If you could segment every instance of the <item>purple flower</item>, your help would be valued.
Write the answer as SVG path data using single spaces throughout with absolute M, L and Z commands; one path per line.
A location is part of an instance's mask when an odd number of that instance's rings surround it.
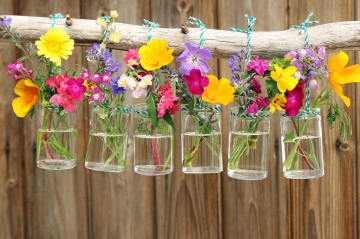
M 317 89 L 315 88 L 319 85 L 318 84 L 316 80 L 312 80 L 309 82 L 309 86 L 313 89 Z
M 313 52 L 309 49 L 305 48 L 307 49 L 299 49 L 298 52 L 297 56 L 300 58 L 311 57 L 313 56 Z
M 95 83 L 98 84 L 98 83 L 102 83 L 103 81 L 103 77 L 101 73 L 98 73 L 90 77 L 90 80 Z
M 255 101 L 251 101 L 251 103 L 249 105 L 247 110 L 246 111 L 247 114 L 252 114 L 257 113 L 258 109 L 258 106 Z
M 13 20 L 9 17 L 4 16 L 2 21 L 2 25 L 3 27 L 7 26 L 11 26 L 10 25 L 12 21 Z
M 326 52 L 325 51 L 326 47 L 320 47 L 318 53 L 321 57 L 325 57 L 326 56 Z
M 97 103 L 101 100 L 105 99 L 103 98 L 105 97 L 101 94 L 99 94 L 99 87 L 95 87 L 93 90 L 90 86 L 89 91 L 94 94 L 90 96 L 89 100 L 91 101 L 95 101 Z
M 123 87 L 119 87 L 118 84 L 118 82 L 120 78 L 120 76 L 116 77 L 114 77 L 110 83 L 111 90 L 112 94 L 116 95 L 120 93 L 122 93 L 122 94 L 127 90 Z
M 237 81 L 237 80 L 235 76 L 234 76 L 229 80 L 234 83 Z
M 200 46 L 193 44 L 189 42 L 185 42 L 185 51 L 175 60 L 178 62 L 183 62 L 180 66 L 179 71 L 185 75 L 189 75 L 192 69 L 199 69 L 202 75 L 206 74 L 209 70 L 209 67 L 205 61 L 206 60 L 212 58 L 212 56 L 209 50 L 205 49 L 200 49 Z
M 236 63 L 237 63 L 237 59 L 239 59 L 239 57 L 235 55 L 233 55 L 233 56 L 229 58 L 229 68 L 233 68 Z
M 293 50 L 290 51 L 290 52 L 285 55 L 285 57 L 291 58 L 291 59 L 295 57 L 297 55 L 297 51 L 293 49 Z
M 70 95 L 74 95 L 76 99 L 77 98 L 81 96 L 80 95 L 86 91 L 86 87 L 83 85 L 84 81 L 82 78 L 79 78 L 75 80 L 76 79 L 72 78 L 67 82 L 68 86 L 66 89 L 67 93 Z
M 302 71 L 303 65 L 300 63 L 294 63 L 294 65 L 297 69 L 297 71 L 291 76 L 298 79 L 305 79 L 305 77 L 302 73 Z

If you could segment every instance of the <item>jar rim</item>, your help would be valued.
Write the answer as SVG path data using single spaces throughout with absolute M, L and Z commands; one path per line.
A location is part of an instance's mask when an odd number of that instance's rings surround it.
M 257 113 L 251 114 L 249 115 L 245 113 L 247 112 L 245 112 L 240 116 L 237 115 L 238 111 L 240 107 L 241 106 L 235 106 L 237 107 L 233 107 L 230 109 L 232 116 L 239 117 L 245 116 L 246 114 L 246 118 L 251 118 L 251 116 L 255 116 L 253 117 L 256 118 L 256 116 L 263 116 L 268 117 L 270 116 L 270 112 L 266 110 L 266 111 L 259 110 Z M 244 108 L 243 106 L 242 108 Z
M 308 113 L 306 110 L 301 108 L 298 112 L 298 114 L 294 116 L 290 116 L 286 114 L 285 115 L 285 111 L 283 111 L 280 113 L 281 117 L 286 118 L 296 117 L 311 116 L 316 116 L 320 115 L 321 109 L 322 108 L 318 107 L 316 108 L 312 108 L 309 110 L 313 113 Z

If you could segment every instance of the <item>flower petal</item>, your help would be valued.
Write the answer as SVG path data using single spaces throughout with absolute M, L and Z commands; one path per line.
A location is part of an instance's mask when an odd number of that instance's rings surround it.
M 200 46 L 190 43 L 191 42 L 187 42 L 183 45 L 185 45 L 186 50 L 188 50 L 188 52 L 192 55 L 197 55 L 200 49 Z
M 351 66 L 347 67 L 344 69 L 338 74 L 339 78 L 336 82 L 336 83 L 341 84 L 345 84 L 353 82 L 360 82 L 360 66 L 358 64 Z
M 200 49 L 198 53 L 198 60 L 206 60 L 212 58 L 212 55 L 210 51 L 206 49 Z
M 328 63 L 328 68 L 332 73 L 336 73 L 341 70 L 345 67 L 348 61 L 348 56 L 345 52 L 341 51 L 340 50 L 339 54 L 331 57 Z
M 347 107 L 351 106 L 350 105 L 350 99 L 347 97 L 343 95 L 343 91 L 341 87 L 342 86 L 340 86 L 337 84 L 331 84 L 331 85 L 336 93 L 337 93 L 340 98 L 343 99 L 344 102 Z
M 197 61 L 199 62 L 195 62 L 194 66 L 196 67 L 194 68 L 200 70 L 202 74 L 206 74 L 209 70 L 209 67 L 205 61 Z
M 185 75 L 189 75 L 191 70 L 195 68 L 193 63 L 191 62 L 184 62 L 180 64 L 179 70 L 180 72 Z

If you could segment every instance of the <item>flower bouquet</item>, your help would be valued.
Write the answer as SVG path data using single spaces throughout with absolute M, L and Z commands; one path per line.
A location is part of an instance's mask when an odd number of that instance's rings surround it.
M 266 81 L 268 88 L 268 92 L 271 98 L 270 111 L 273 112 L 277 109 L 285 112 L 281 114 L 282 156 L 284 164 L 283 171 L 286 178 L 303 179 L 320 177 L 324 175 L 324 170 L 321 127 L 320 106 L 329 106 L 326 118 L 331 130 L 334 126 L 335 121 L 339 121 L 340 131 L 341 137 L 346 140 L 349 130 L 351 132 L 351 126 L 350 119 L 346 112 L 339 106 L 335 97 L 330 94 L 333 89 L 343 100 L 346 105 L 350 106 L 350 100 L 342 94 L 341 84 L 360 81 L 360 67 L 356 65 L 345 68 L 348 61 L 348 56 L 343 52 L 330 58 L 328 64 L 324 64 L 326 54 L 325 47 L 319 47 L 312 44 L 308 44 L 302 49 L 290 51 L 283 60 L 277 59 L 273 60 L 274 69 L 272 69 L 270 78 Z M 315 89 L 318 87 L 317 80 L 328 80 L 329 84 L 324 87 L 310 108 L 310 88 Z M 331 88 L 327 90 L 330 84 Z
M 212 57 L 210 52 L 206 49 L 202 49 L 200 46 L 187 42 L 185 45 L 185 51 L 176 60 L 181 63 L 179 70 L 172 72 L 164 68 L 163 70 L 169 72 L 170 83 L 176 91 L 176 95 L 181 99 L 182 103 L 181 107 L 182 115 L 182 163 L 183 167 L 182 171 L 185 173 L 215 173 L 222 172 L 221 131 L 221 111 L 220 104 L 227 104 L 233 101 L 235 89 L 230 84 L 229 80 L 223 78 L 219 80 L 214 76 L 210 75 L 205 76 L 209 69 L 209 65 L 204 61 Z
M 231 109 L 230 129 L 229 142 L 228 175 L 234 178 L 248 180 L 259 180 L 267 177 L 267 168 L 269 155 L 270 115 L 268 111 L 269 107 L 269 101 L 267 97 L 259 96 L 262 93 L 260 81 L 255 77 L 262 77 L 269 76 L 271 67 L 266 60 L 259 60 L 258 56 L 248 61 L 247 56 L 249 50 L 245 48 L 229 59 L 229 65 L 234 75 L 231 79 L 231 84 L 235 89 L 235 101 L 240 105 Z
M 15 114 L 19 117 L 24 117 L 28 114 L 32 117 L 35 112 L 35 104 L 39 102 L 37 117 L 38 124 L 36 157 L 38 167 L 55 170 L 72 168 L 76 166 L 76 115 L 74 112 L 76 108 L 76 103 L 82 100 L 85 87 L 81 86 L 82 80 L 73 78 L 76 72 L 75 70 L 71 69 L 67 71 L 61 66 L 61 58 L 67 59 L 71 55 L 74 48 L 74 42 L 69 36 L 66 31 L 59 27 L 52 28 L 36 42 L 37 50 L 32 49 L 35 48 L 31 42 L 27 44 L 26 51 L 19 42 L 20 34 L 11 28 L 11 18 L 5 17 L 1 21 L 1 30 L 5 33 L 4 37 L 9 36 L 15 45 L 23 51 L 24 56 L 20 58 L 13 64 L 9 64 L 7 74 L 11 76 L 14 74 L 14 80 L 18 82 L 15 87 L 15 93 L 20 96 L 13 100 L 12 104 Z M 24 67 L 24 60 L 29 60 L 35 70 L 36 74 Z M 34 64 L 33 60 L 34 58 L 47 69 L 45 72 Z

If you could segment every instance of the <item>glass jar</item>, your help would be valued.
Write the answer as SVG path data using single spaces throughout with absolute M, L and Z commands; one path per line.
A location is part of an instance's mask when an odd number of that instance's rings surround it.
M 219 104 L 215 105 L 206 103 L 202 103 L 202 105 L 195 105 L 193 111 L 189 112 L 188 105 L 185 104 L 181 105 L 181 110 L 182 132 L 181 136 L 182 158 L 182 171 L 185 173 L 197 174 L 214 173 L 218 173 L 223 171 L 222 158 L 221 112 L 221 108 Z
M 155 129 L 148 115 L 148 110 L 147 106 L 144 102 L 143 104 L 138 104 L 133 107 L 134 117 L 134 123 L 135 129 L 133 139 L 134 137 L 134 169 L 136 173 L 149 176 L 165 175 L 173 172 L 174 166 L 173 167 L 174 141 L 172 128 L 163 119 L 159 119 L 159 124 Z
M 239 107 L 233 107 L 231 110 L 228 158 L 228 176 L 233 178 L 247 180 L 260 180 L 267 177 L 267 172 L 269 156 L 270 144 L 269 140 L 270 136 L 270 113 L 267 111 L 259 111 L 255 114 L 249 115 L 245 113 L 238 117 Z
M 310 114 L 305 111 L 301 109 L 297 116 L 291 117 L 282 112 L 280 121 L 281 127 L 281 143 L 282 149 L 283 171 L 284 177 L 292 179 L 306 179 L 322 177 L 324 174 L 323 151 L 322 144 L 322 136 L 321 123 L 320 108 L 312 109 Z
M 111 172 L 123 172 L 125 168 L 128 143 L 128 139 L 130 124 L 131 106 L 126 105 L 119 108 L 103 108 L 94 105 L 92 112 L 91 112 L 89 137 L 86 158 L 85 167 L 93 170 Z
M 77 163 L 77 157 L 76 153 L 77 143 L 77 119 L 76 112 L 70 113 L 64 113 L 64 111 L 60 112 L 57 107 L 49 107 L 43 108 L 37 107 L 37 150 L 36 154 L 37 162 L 37 166 L 44 169 L 57 170 L 70 169 L 76 167 Z

